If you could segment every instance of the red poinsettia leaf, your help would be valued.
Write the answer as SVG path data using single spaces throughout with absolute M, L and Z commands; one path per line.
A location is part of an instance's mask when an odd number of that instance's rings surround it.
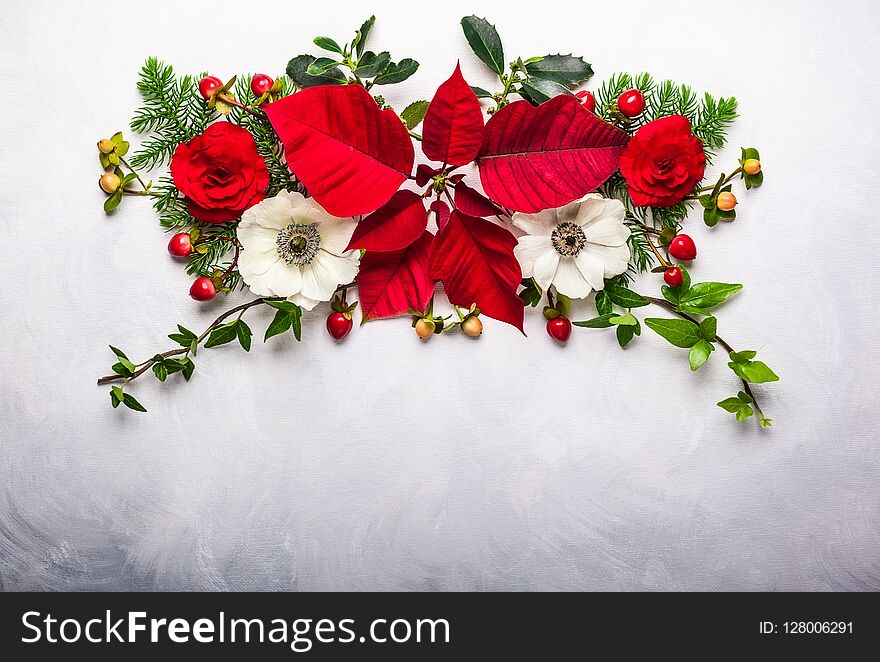
M 410 174 L 414 161 L 414 150 L 406 127 L 391 109 L 380 110 L 373 98 L 361 85 L 318 86 L 305 89 L 266 106 L 266 114 L 285 147 L 289 167 L 310 193 L 330 214 L 343 217 L 370 213 L 386 203 Z
M 496 216 L 504 212 L 490 200 L 479 192 L 463 182 L 459 182 L 455 187 L 454 199 L 456 207 L 466 214 L 473 216 L 482 217 Z
M 403 313 L 410 309 L 424 310 L 434 291 L 434 281 L 429 274 L 431 247 L 435 237 L 426 229 L 417 240 L 402 250 L 390 252 L 367 251 L 361 259 L 359 272 L 356 279 L 363 313 L 362 321 L 395 316 Z
M 602 120 L 581 106 L 577 98 L 570 95 L 559 95 L 536 107 L 525 101 L 517 101 L 509 104 L 493 115 L 486 125 L 483 142 L 477 161 L 484 190 L 492 200 L 508 209 L 530 213 L 564 205 L 592 191 L 615 172 L 628 138 L 626 133 Z
M 441 200 L 434 200 L 430 206 L 430 210 L 435 213 L 438 230 L 442 232 L 449 220 L 451 211 L 447 203 Z
M 356 227 L 346 250 L 363 249 L 370 251 L 397 251 L 408 246 L 421 236 L 427 225 L 428 215 L 422 197 L 410 190 L 400 190 L 392 196 L 390 200 L 376 211 L 360 221 Z
M 417 185 L 421 187 L 426 185 L 434 176 L 442 172 L 442 169 L 435 169 L 425 164 L 419 164 L 416 169 L 416 173 L 415 177 Z
M 429 159 L 449 165 L 457 166 L 469 164 L 476 156 L 482 143 L 484 125 L 482 111 L 478 98 L 462 76 L 460 67 L 458 64 L 451 77 L 439 87 L 427 110 L 423 121 L 422 150 Z
M 509 231 L 492 222 L 465 214 L 458 210 L 453 210 L 446 226 L 435 239 L 431 259 L 430 277 L 443 281 L 446 294 L 451 303 L 465 307 L 475 303 L 486 315 L 510 324 L 523 331 L 524 306 L 516 291 L 522 279 L 520 266 L 513 253 L 517 241 Z

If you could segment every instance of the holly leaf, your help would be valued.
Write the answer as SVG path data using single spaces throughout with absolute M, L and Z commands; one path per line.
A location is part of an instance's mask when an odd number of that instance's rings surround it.
M 375 16 L 372 16 L 365 21 L 357 32 L 356 37 L 352 45 L 356 48 L 357 57 L 361 57 L 365 48 L 366 42 L 374 24 L 375 24 Z
M 564 95 L 572 95 L 571 91 L 563 85 L 555 81 L 529 77 L 521 83 L 522 90 L 521 94 L 526 97 L 529 101 L 537 105 L 557 96 Z
M 386 203 L 411 173 L 414 160 L 414 149 L 406 127 L 391 109 L 380 110 L 371 95 L 360 85 L 310 87 L 264 107 L 266 114 L 285 147 L 289 167 L 320 205 L 332 215 L 344 217 L 371 213 Z
M 489 199 L 478 191 L 461 181 L 455 186 L 454 193 L 455 206 L 464 213 L 469 215 L 483 218 L 500 215 L 504 212 Z
M 427 225 L 428 216 L 423 199 L 417 194 L 409 190 L 400 190 L 394 194 L 387 203 L 358 223 L 353 233 L 346 250 L 359 249 L 383 252 L 401 250 L 421 237 Z
M 460 65 L 457 65 L 451 77 L 439 87 L 428 108 L 423 121 L 422 150 L 429 159 L 454 166 L 465 165 L 473 161 L 481 147 L 484 127 L 482 111 L 479 101 L 461 74 Z
M 568 87 L 577 85 L 587 80 L 594 74 L 590 64 L 586 63 L 582 58 L 571 55 L 558 55 L 548 55 L 526 62 L 525 67 L 527 72 L 531 78 L 554 82 Z
M 690 347 L 689 356 L 690 369 L 693 371 L 697 370 L 705 363 L 712 351 L 714 351 L 714 346 L 709 342 L 703 339 L 699 339 L 695 344 Z
M 434 291 L 434 282 L 429 273 L 431 247 L 435 237 L 423 227 L 420 237 L 408 246 L 399 250 L 387 252 L 367 251 L 361 259 L 357 280 L 358 290 L 363 312 L 362 324 L 373 319 L 392 317 L 404 313 L 409 309 L 424 310 Z
M 475 86 L 471 86 L 472 90 L 479 99 L 493 99 L 493 94 L 483 88 Z
M 705 309 L 709 309 L 713 308 L 743 289 L 742 284 L 732 284 L 713 282 L 695 283 L 687 290 L 680 295 L 677 303 L 683 306 L 695 307 Z
M 326 72 L 334 68 L 340 63 L 332 58 L 320 57 L 308 65 L 306 72 L 309 76 L 321 76 Z
M 298 85 L 303 88 L 325 85 L 343 85 L 347 83 L 347 78 L 339 68 L 335 68 L 325 71 L 319 76 L 314 76 L 308 73 L 309 66 L 317 59 L 315 56 L 304 54 L 296 57 L 290 60 L 286 68 L 287 75 Z
M 397 63 L 390 63 L 383 72 L 374 78 L 374 84 L 379 85 L 395 84 L 404 81 L 415 73 L 419 66 L 418 62 L 410 58 L 406 58 Z
M 529 213 L 552 207 L 561 207 L 593 190 L 617 170 L 620 157 L 629 138 L 626 133 L 602 120 L 582 107 L 574 96 L 557 96 L 536 107 L 525 101 L 516 101 L 505 106 L 491 117 L 485 127 L 483 144 L 476 160 L 484 190 L 491 199 L 506 208 Z
M 391 61 L 390 53 L 386 51 L 378 54 L 371 51 L 366 51 L 360 58 L 354 72 L 357 76 L 365 78 L 371 78 L 381 73 L 387 68 Z
M 503 74 L 505 69 L 505 61 L 503 48 L 500 37 L 495 27 L 482 18 L 474 15 L 462 18 L 461 23 L 465 37 L 475 54 L 499 76 Z
M 623 286 L 614 284 L 607 281 L 603 290 L 613 303 L 624 308 L 634 308 L 649 305 L 650 301 L 641 295 Z
M 701 340 L 698 325 L 688 320 L 678 319 L 654 318 L 646 318 L 644 321 L 646 325 L 662 337 L 675 346 L 685 348 L 689 348 Z
M 532 277 L 522 280 L 523 289 L 519 292 L 518 296 L 523 300 L 524 305 L 535 307 L 539 305 L 542 297 L 542 291 L 535 280 Z
M 429 105 L 428 101 L 421 100 L 410 103 L 401 113 L 400 117 L 409 130 L 413 129 L 422 122 L 424 118 Z
M 443 281 L 446 294 L 451 303 L 465 308 L 475 303 L 485 315 L 513 325 L 522 332 L 524 314 L 523 301 L 517 296 L 516 291 L 522 280 L 521 268 L 513 253 L 517 241 L 509 231 L 489 221 L 465 214 L 459 210 L 453 210 L 445 228 L 436 236 L 432 253 L 430 272 L 433 279 Z

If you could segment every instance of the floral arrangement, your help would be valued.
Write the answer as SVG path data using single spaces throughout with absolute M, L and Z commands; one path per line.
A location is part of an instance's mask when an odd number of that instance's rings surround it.
M 742 289 L 740 284 L 693 281 L 684 265 L 698 257 L 695 241 L 681 230 L 696 205 L 710 228 L 736 217 L 735 180 L 750 190 L 764 181 L 758 150 L 744 147 L 737 167 L 707 180 L 707 169 L 737 114 L 736 99 L 697 95 L 688 85 L 617 73 L 593 90 L 578 89 L 592 77 L 592 67 L 580 57 L 558 54 L 507 61 L 499 34 L 487 20 L 470 15 L 460 22 L 475 56 L 498 76 L 499 92 L 468 85 L 459 64 L 429 100 L 416 100 L 397 112 L 377 91 L 412 77 L 420 64 L 409 57 L 395 61 L 387 51 L 367 50 L 375 17 L 365 22 L 347 44 L 319 36 L 313 43 L 326 54 L 294 56 L 282 76 L 254 75 L 225 81 L 208 74 L 177 76 L 171 67 L 150 57 L 139 74 L 143 105 L 135 114 L 130 128 L 145 137 L 132 157 L 121 133 L 98 142 L 106 213 L 130 196 L 149 197 L 171 237 L 167 250 L 192 274 L 191 297 L 200 302 L 237 289 L 248 289 L 256 298 L 227 310 L 200 334 L 181 326 L 168 336 L 176 346 L 137 364 L 113 346 L 117 361 L 98 384 L 111 384 L 111 404 L 146 411 L 125 386 L 150 371 L 163 383 L 173 372 L 191 378 L 198 350 L 236 341 L 248 352 L 253 333 L 243 316 L 252 308 L 265 305 L 275 310 L 263 340 L 289 331 L 300 341 L 303 316 L 329 301 L 327 332 L 340 342 L 351 332 L 356 306 L 364 321 L 406 316 L 422 341 L 447 332 L 481 336 L 483 315 L 523 329 L 524 308 L 542 305 L 549 336 L 566 344 L 574 328 L 612 329 L 624 349 L 647 327 L 687 353 L 691 370 L 697 371 L 720 345 L 742 390 L 717 404 L 741 421 L 754 415 L 762 427 L 770 426 L 751 386 L 779 379 L 751 350 L 737 350 L 719 336 L 715 308 Z M 633 276 L 644 271 L 663 275 L 659 296 L 640 294 L 631 287 Z M 570 301 L 591 297 L 597 316 L 572 323 Z M 636 312 L 648 306 L 660 307 L 672 317 L 638 317 Z M 170 171 L 147 183 L 143 173 L 167 165 Z M 441 282 L 448 306 L 434 296 Z M 429 164 L 416 165 L 416 146 Z

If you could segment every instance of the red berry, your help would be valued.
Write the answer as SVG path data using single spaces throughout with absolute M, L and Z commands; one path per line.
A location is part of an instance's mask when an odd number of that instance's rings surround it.
M 668 268 L 664 273 L 664 279 L 667 284 L 672 287 L 678 287 L 682 285 L 683 281 L 683 276 L 681 270 L 677 267 Z
M 183 258 L 189 256 L 193 251 L 190 234 L 183 232 L 174 235 L 168 243 L 168 252 L 173 256 Z
M 591 112 L 595 112 L 596 104 L 595 97 L 591 92 L 586 90 L 578 91 L 575 96 L 579 99 L 582 106 Z
M 353 321 L 350 317 L 338 312 L 333 312 L 328 316 L 326 324 L 328 332 L 335 340 L 340 341 L 348 335 L 352 329 L 353 325 Z
M 223 87 L 223 82 L 218 78 L 214 76 L 206 76 L 199 81 L 199 93 L 206 99 L 210 99 L 218 88 Z
M 557 341 L 563 344 L 567 342 L 572 332 L 572 324 L 569 319 L 563 316 L 559 316 L 548 321 L 546 326 L 548 334 Z
M 217 291 L 215 286 L 211 279 L 206 277 L 198 277 L 193 283 L 190 289 L 190 296 L 197 301 L 207 301 L 213 299 L 216 295 Z
M 677 259 L 686 261 L 695 259 L 697 253 L 694 241 L 687 234 L 679 234 L 673 238 L 669 246 L 669 253 Z
M 274 83 L 274 80 L 266 74 L 256 74 L 252 77 L 250 85 L 253 93 L 258 98 L 270 90 Z
M 646 105 L 645 98 L 642 92 L 637 89 L 630 89 L 619 96 L 617 105 L 621 113 L 628 117 L 634 117 L 640 114 L 644 111 Z

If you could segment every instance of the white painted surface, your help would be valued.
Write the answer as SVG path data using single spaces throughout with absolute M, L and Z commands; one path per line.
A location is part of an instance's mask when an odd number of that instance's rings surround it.
M 877 308 L 874 271 L 880 242 L 876 229 L 878 11 L 870 2 L 631 2 L 621 18 L 616 4 L 541 2 L 542 12 L 485 0 L 449 1 L 444 16 L 407 3 L 258 3 L 250 16 L 228 3 L 4 2 L 0 30 L 2 298 L 0 361 L 0 586 L 4 589 L 880 589 Z M 783 380 L 759 393 L 776 424 L 771 432 L 736 423 L 714 404 L 738 388 L 718 352 L 696 376 L 689 373 L 685 355 L 649 332 L 622 353 L 610 333 L 579 330 L 565 349 L 550 343 L 536 314 L 526 319 L 529 338 L 490 320 L 480 341 L 448 336 L 420 345 L 405 321 L 370 324 L 337 347 L 323 330 L 323 314 L 310 316 L 301 346 L 288 340 L 256 345 L 250 356 L 231 346 L 203 352 L 193 382 L 162 386 L 150 378 L 132 387 L 150 414 L 114 411 L 94 380 L 110 366 L 109 341 L 141 359 L 161 348 L 176 322 L 200 330 L 229 302 L 199 307 L 187 297 L 189 279 L 164 251 L 167 240 L 148 205 L 132 199 L 111 219 L 102 215 L 94 141 L 125 126 L 139 99 L 134 84 L 141 60 L 154 53 L 184 71 L 277 73 L 319 33 L 342 38 L 373 10 L 379 18 L 372 43 L 423 63 L 419 73 L 388 96 L 394 104 L 429 97 L 460 57 L 464 74 L 473 85 L 491 82 L 461 36 L 457 19 L 474 11 L 497 22 L 509 56 L 581 52 L 596 69 L 593 86 L 616 70 L 646 70 L 741 100 L 741 115 L 719 167 L 734 161 L 740 144 L 759 146 L 768 176 L 764 188 L 743 196 L 737 222 L 708 230 L 696 217 L 688 228 L 700 246 L 695 278 L 745 283 L 745 291 L 721 310 L 719 332 L 738 347 L 757 349 Z M 250 318 L 260 329 L 268 314 Z

